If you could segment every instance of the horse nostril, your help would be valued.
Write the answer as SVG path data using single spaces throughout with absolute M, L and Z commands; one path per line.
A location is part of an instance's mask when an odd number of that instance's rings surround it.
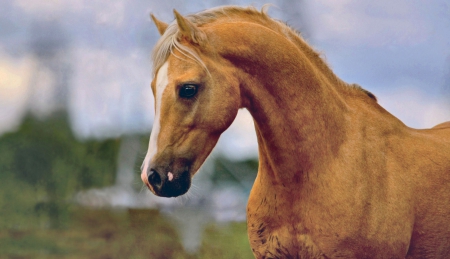
M 162 181 L 160 176 L 156 171 L 152 169 L 148 174 L 148 182 L 153 186 L 158 188 L 162 186 L 161 185 Z

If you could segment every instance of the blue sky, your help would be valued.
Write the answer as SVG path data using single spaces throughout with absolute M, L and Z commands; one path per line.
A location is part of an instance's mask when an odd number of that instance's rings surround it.
M 150 52 L 159 35 L 147 16 L 151 11 L 162 20 L 169 21 L 173 19 L 172 9 L 175 8 L 184 14 L 223 4 L 254 5 L 259 8 L 265 3 L 272 3 L 269 13 L 273 17 L 284 20 L 302 32 L 307 41 L 320 52 L 338 76 L 350 83 L 357 83 L 377 95 L 380 104 L 411 127 L 430 127 L 442 121 L 450 120 L 449 96 L 450 70 L 450 3 L 444 0 L 421 1 L 415 0 L 370 1 L 332 0 L 302 1 L 193 1 L 171 0 L 162 1 L 50 0 L 10 0 L 0 2 L 0 134 L 15 129 L 27 111 L 44 118 L 52 110 L 62 105 L 67 106 L 75 134 L 81 138 L 101 138 L 136 132 L 149 133 L 153 117 L 153 98 L 149 86 L 151 79 Z M 256 155 L 256 146 L 251 118 L 244 113 L 223 137 L 219 149 L 232 156 Z M 56 100 L 61 96 L 67 96 L 64 102 Z M 62 91 L 60 85 L 66 85 Z

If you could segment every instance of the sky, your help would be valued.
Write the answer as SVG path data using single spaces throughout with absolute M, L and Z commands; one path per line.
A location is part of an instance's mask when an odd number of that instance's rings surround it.
M 114 137 L 125 134 L 150 132 L 154 114 L 152 93 L 149 86 L 152 79 L 150 53 L 159 35 L 149 18 L 150 11 L 163 21 L 169 22 L 173 20 L 173 7 L 184 15 L 223 4 L 254 5 L 259 8 L 266 3 L 272 3 L 269 15 L 287 22 L 300 31 L 307 42 L 320 52 L 336 74 L 348 83 L 357 83 L 377 96 L 380 104 L 411 127 L 418 128 L 431 127 L 450 118 L 450 3 L 445 0 L 420 1 L 416 0 L 389 0 L 370 1 L 366 0 L 268 1 L 227 1 L 223 0 L 203 1 L 169 0 L 164 1 L 86 0 L 8 0 L 0 2 L 0 134 L 17 129 L 26 113 L 30 112 L 36 116 L 44 118 L 60 107 L 68 109 L 72 128 L 76 136 L 81 139 Z M 243 110 L 231 128 L 224 133 L 217 149 L 230 158 L 257 157 L 257 144 L 250 115 Z

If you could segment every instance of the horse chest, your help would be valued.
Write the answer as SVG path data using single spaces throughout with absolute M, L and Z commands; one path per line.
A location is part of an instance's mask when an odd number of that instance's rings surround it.
M 250 220 L 248 224 L 249 239 L 251 244 L 252 250 L 256 258 L 325 258 L 321 251 L 310 236 L 296 231 L 295 227 L 284 226 L 275 228 L 268 222 L 254 223 Z
M 330 236 L 326 234 L 321 234 L 307 233 L 306 229 L 292 223 L 282 225 L 272 224 L 269 220 L 265 222 L 258 222 L 248 218 L 248 231 L 250 243 L 254 256 L 259 259 L 278 258 L 306 258 L 310 259 L 327 258 L 403 258 L 408 248 L 408 242 L 384 243 L 378 240 L 369 240 L 362 237 L 346 237 L 342 238 L 337 235 Z
M 273 196 L 260 199 L 256 202 L 255 199 L 250 200 L 248 207 L 247 222 L 249 238 L 252 250 L 256 258 L 325 258 L 323 254 L 315 243 L 312 237 L 308 234 L 302 222 L 301 218 L 293 213 L 292 208 L 289 204 L 283 203 L 281 197 Z
M 359 217 L 352 220 L 345 219 L 344 223 L 336 217 L 324 221 L 320 211 L 315 210 L 306 202 L 300 202 L 286 199 L 281 192 L 261 193 L 257 183 L 255 188 L 251 193 L 247 210 L 247 226 L 250 244 L 256 258 L 386 258 L 403 258 L 408 248 L 409 237 L 402 239 L 397 235 L 391 236 L 379 229 L 371 236 L 364 233 L 361 227 L 361 222 Z

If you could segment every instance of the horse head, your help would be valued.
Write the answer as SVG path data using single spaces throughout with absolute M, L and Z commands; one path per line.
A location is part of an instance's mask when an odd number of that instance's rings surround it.
M 155 117 L 150 139 L 148 151 L 142 166 L 141 179 L 155 195 L 166 197 L 175 197 L 186 193 L 190 187 L 191 179 L 201 166 L 216 144 L 222 132 L 230 126 L 237 114 L 238 110 L 241 106 L 239 83 L 234 74 L 233 67 L 216 55 L 213 48 L 208 45 L 206 32 L 174 10 L 176 21 L 169 25 L 158 20 L 152 15 L 153 20 L 162 35 L 153 54 L 154 68 L 154 77 L 151 86 L 155 99 Z

